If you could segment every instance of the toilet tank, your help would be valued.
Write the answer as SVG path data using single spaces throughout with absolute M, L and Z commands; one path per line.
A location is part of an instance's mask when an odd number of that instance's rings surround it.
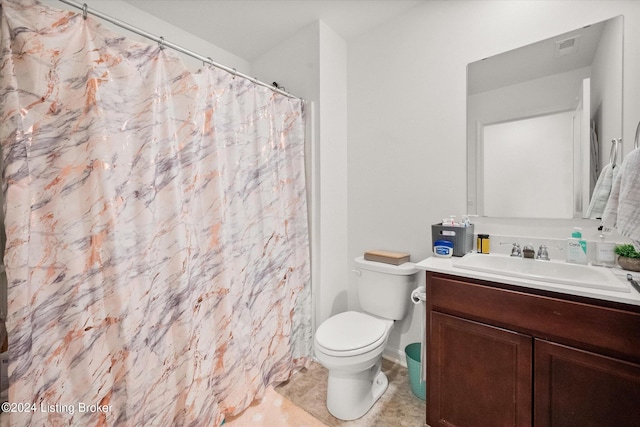
M 374 315 L 388 319 L 399 320 L 406 316 L 410 303 L 410 294 L 415 287 L 418 270 L 413 263 L 406 263 L 398 266 L 377 262 L 369 261 L 360 256 L 355 259 L 355 268 L 354 272 L 358 275 L 357 282 L 358 297 L 362 310 Z

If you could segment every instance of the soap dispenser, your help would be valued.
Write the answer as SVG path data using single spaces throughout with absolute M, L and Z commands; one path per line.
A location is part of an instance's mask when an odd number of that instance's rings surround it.
M 599 235 L 599 239 L 596 243 L 595 258 L 594 265 L 609 267 L 614 267 L 616 264 L 616 256 L 615 251 L 616 243 L 614 242 L 607 241 L 605 233 Z
M 588 261 L 587 252 L 587 242 L 582 239 L 581 227 L 574 227 L 574 230 L 571 236 L 567 241 L 567 262 L 571 263 L 582 264 L 586 265 Z

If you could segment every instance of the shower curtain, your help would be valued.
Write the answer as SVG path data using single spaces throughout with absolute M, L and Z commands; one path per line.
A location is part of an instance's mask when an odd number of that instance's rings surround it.
M 310 276 L 304 166 L 304 104 L 215 68 L 191 74 L 174 53 L 153 44 L 138 43 L 104 28 L 91 18 L 42 5 L 34 0 L 2 0 L 0 79 L 0 136 L 6 236 L 5 262 L 8 282 L 9 400 L 14 404 L 1 417 L 4 425 L 220 426 L 225 416 L 241 412 L 271 384 L 287 379 L 294 369 L 305 364 L 311 351 Z

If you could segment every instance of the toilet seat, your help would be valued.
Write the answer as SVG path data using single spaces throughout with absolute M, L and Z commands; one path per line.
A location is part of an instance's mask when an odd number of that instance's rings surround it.
M 385 320 L 363 313 L 352 311 L 348 311 L 333 316 L 323 322 L 316 332 L 315 340 L 319 350 L 328 355 L 344 357 L 366 353 L 384 344 L 389 330 L 394 322 L 390 320 Z

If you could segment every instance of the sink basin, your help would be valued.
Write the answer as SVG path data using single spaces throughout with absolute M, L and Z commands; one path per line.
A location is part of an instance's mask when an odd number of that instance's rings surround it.
M 514 257 L 503 255 L 492 255 L 471 253 L 453 262 L 453 267 L 464 269 L 554 283 L 604 290 L 630 293 L 629 287 L 606 268 L 586 265 L 573 264 L 559 261 L 547 261 Z

